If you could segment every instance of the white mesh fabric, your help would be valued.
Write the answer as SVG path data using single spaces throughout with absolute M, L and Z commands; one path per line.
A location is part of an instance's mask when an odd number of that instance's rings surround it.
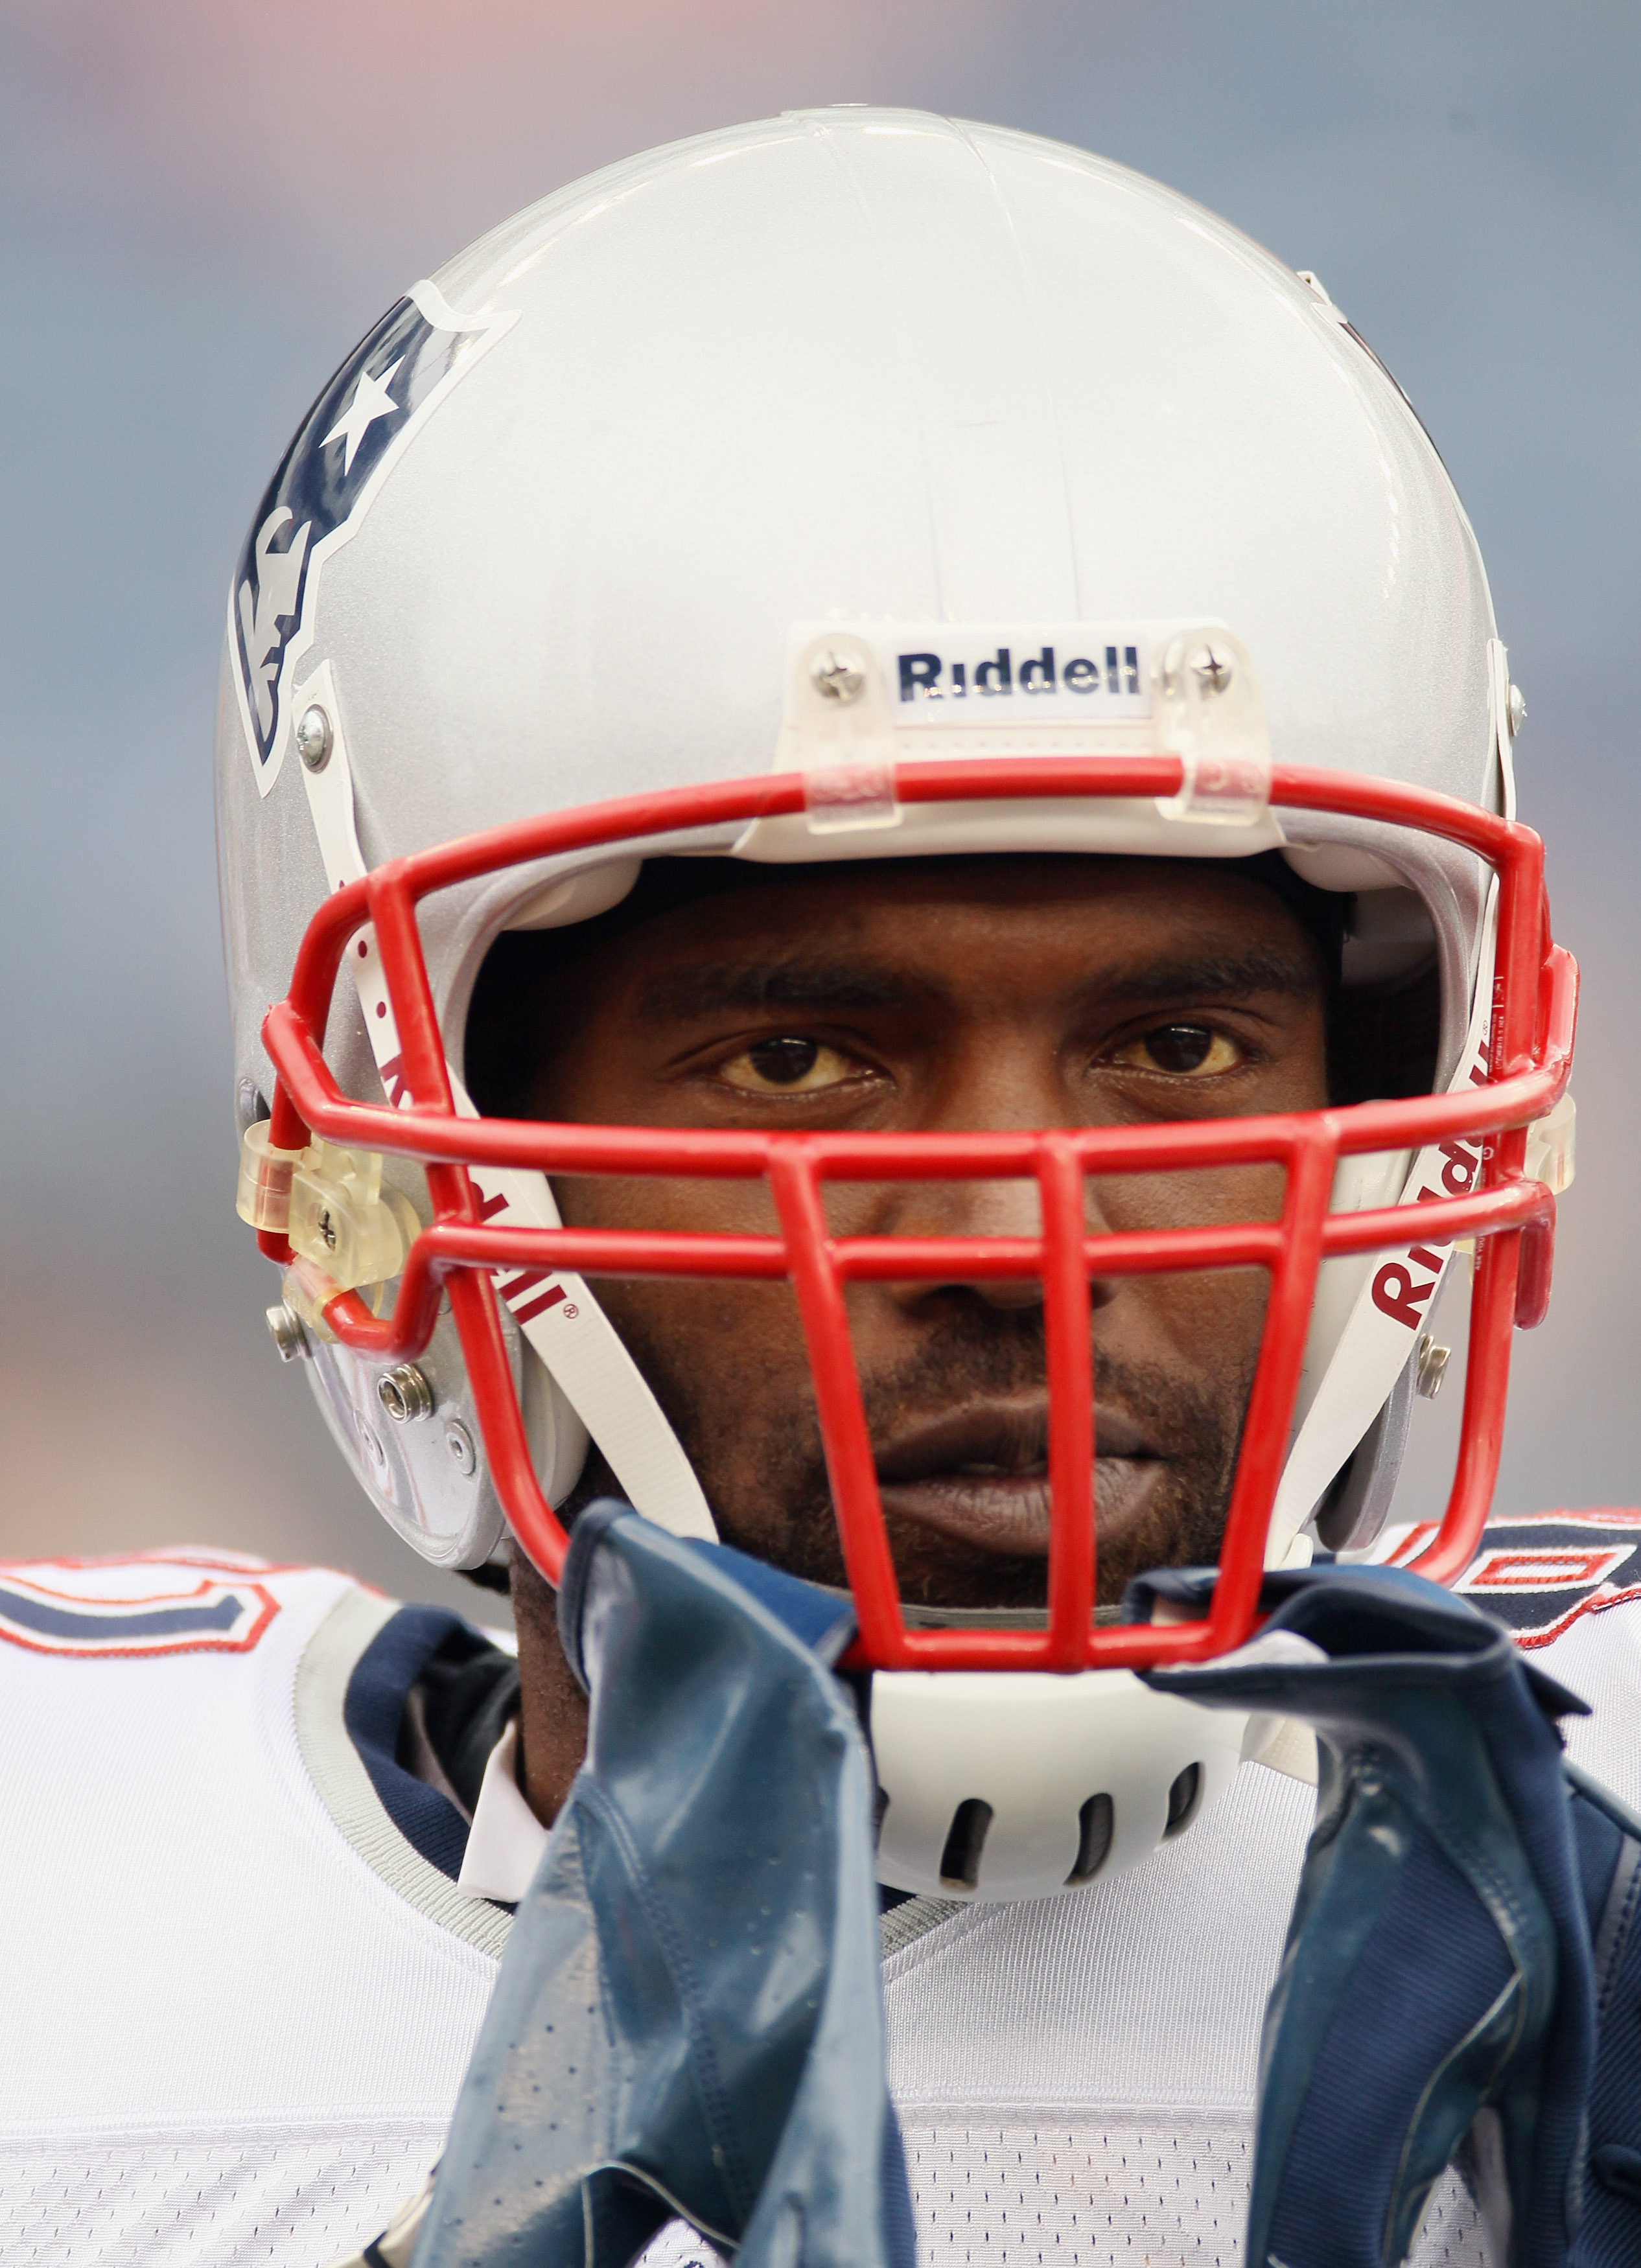
M 723 2256 L 684 2221 L 675 2219 L 665 2226 L 639 2256 L 633 2268 L 722 2268 Z
M 1132 2113 L 1090 2117 L 1080 2108 L 1001 2124 L 984 2110 L 948 2112 L 931 2123 L 906 2124 L 905 2140 L 916 2209 L 920 2268 L 1102 2268 L 1107 2264 L 1195 2264 L 1199 2268 L 1241 2268 L 1252 2139 L 1243 2118 Z M 1409 2268 L 1490 2268 L 1470 2202 L 1455 2176 L 1448 2176 L 1432 2198 Z
M 1116 2113 L 1089 2124 L 1084 2110 L 1009 2124 L 959 2110 L 930 2125 L 906 2126 L 906 2154 L 917 2213 L 917 2260 L 927 2268 L 1106 2268 L 1106 2264 L 1196 2264 L 1196 2268 L 1240 2268 L 1251 2169 L 1251 2135 L 1242 2119 Z M 1413 2268 L 1490 2268 L 1473 2207 L 1456 2175 L 1448 2175 L 1432 2199 L 1409 2262 Z
M 977 2262 L 1002 2264 L 1104 2259 L 1137 2250 L 1140 2257 L 1237 2259 L 1247 2198 L 1249 2144 L 1246 2128 L 1238 2121 L 1102 2119 L 1092 2129 L 1083 2110 L 1001 2124 L 982 2109 L 907 2126 L 904 2137 L 915 2196 L 921 2259 L 931 2268 Z
M 322 2268 L 375 2234 L 402 2192 L 414 2189 L 443 2143 L 443 2123 L 379 2124 L 341 2121 L 319 2129 L 269 2124 L 235 2132 L 230 2126 L 54 2139 L 51 2142 L 0 2142 L 0 2224 L 9 2268 L 156 2268 L 156 2263 L 204 2268 Z
M 919 2268 L 1243 2268 L 1242 2243 L 1251 2162 L 1251 2136 L 1240 2118 L 1103 2114 L 1092 2124 L 1080 2107 L 1000 2124 L 987 2110 L 953 2110 L 931 2123 L 906 2123 L 904 2138 L 915 2208 Z M 1436 2186 L 1409 2268 L 1498 2268 L 1490 2259 L 1471 2202 L 1457 2176 L 1449 2174 Z M 683 2223 L 674 2220 L 642 2253 L 637 2268 L 722 2268 L 721 2256 Z
M 1551 1645 L 1531 1652 L 1527 1658 L 1589 1703 L 1593 1715 L 1563 1719 L 1562 1727 L 1572 1760 L 1595 1775 L 1632 1808 L 1641 1809 L 1641 1601 L 1584 1615 Z

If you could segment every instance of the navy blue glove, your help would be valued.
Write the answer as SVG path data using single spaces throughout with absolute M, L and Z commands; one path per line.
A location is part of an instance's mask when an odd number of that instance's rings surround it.
M 1582 2213 L 1570 2259 L 1571 2268 L 1631 2268 L 1641 2257 L 1641 1929 L 1635 1926 L 1641 1901 L 1641 1819 L 1578 1767 L 1564 1760 L 1586 1906 L 1593 1941 L 1598 2037 L 1587 2115 L 1587 2165 L 1581 2188 Z
M 678 2213 L 752 2268 L 916 2268 L 909 2191 L 885 2079 L 870 1761 L 849 1694 L 829 1668 L 854 1631 L 850 1604 L 717 1546 L 680 1542 L 621 1505 L 587 1510 L 576 1524 L 558 1602 L 565 1655 L 592 1697 L 589 1749 L 514 1924 L 412 2263 L 427 2268 L 622 2268 L 666 2220 Z
M 1590 1906 L 1610 1893 L 1617 1845 L 1586 1827 L 1582 1850 L 1553 1719 L 1585 1705 L 1523 1660 L 1506 1631 L 1439 1587 L 1400 1569 L 1324 1566 L 1267 1578 L 1265 1628 L 1309 1641 L 1310 1658 L 1227 1662 L 1148 1674 L 1155 1687 L 1196 1701 L 1305 1719 L 1319 1734 L 1319 1805 L 1281 1968 L 1266 2012 L 1247 2260 L 1259 2268 L 1392 2268 L 1406 2257 L 1433 2182 L 1461 2152 L 1498 2250 L 1517 2268 L 1560 2268 L 1570 2257 L 1582 2209 L 1594 2018 Z M 1162 1590 L 1202 1598 L 1196 1573 L 1145 1579 L 1130 1610 Z M 1587 2254 L 1590 2262 L 1641 2257 L 1630 2251 Z

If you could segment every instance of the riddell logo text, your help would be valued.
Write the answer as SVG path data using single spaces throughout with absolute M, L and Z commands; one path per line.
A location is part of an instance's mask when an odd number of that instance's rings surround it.
M 1417 1333 L 1425 1323 L 1424 1306 L 1439 1282 L 1448 1255 L 1416 1244 L 1404 1256 L 1380 1267 L 1372 1279 L 1372 1300 L 1381 1313 Z M 1439 1189 L 1423 1185 L 1416 1194 L 1419 1203 L 1466 1195 L 1474 1187 L 1489 1152 L 1480 1137 L 1456 1139 L 1436 1145 L 1442 1161 Z M 1478 1086 L 1485 1083 L 1490 1053 L 1485 1041 L 1478 1050 L 1482 1061 L 1470 1068 L 1470 1081 Z
M 963 661 L 948 662 L 933 651 L 898 655 L 899 697 L 904 703 L 1054 695 L 1058 690 L 1081 695 L 1139 696 L 1141 689 L 1138 650 L 1134 644 L 1106 644 L 1102 660 L 1078 654 L 1057 661 L 1054 646 L 1046 644 L 1017 665 L 1010 647 L 1000 644 L 990 657 L 972 666 Z

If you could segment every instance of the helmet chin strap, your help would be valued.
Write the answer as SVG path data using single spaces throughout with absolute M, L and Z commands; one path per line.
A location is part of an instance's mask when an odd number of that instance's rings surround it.
M 546 1483 L 555 1503 L 561 1502 L 579 1477 L 590 1434 L 636 1510 L 675 1535 L 716 1540 L 717 1530 L 700 1484 L 649 1385 L 584 1279 L 572 1272 L 519 1269 L 499 1271 L 495 1279 L 502 1301 L 563 1403 L 554 1410 L 546 1451 Z M 317 771 L 298 763 L 329 887 L 333 891 L 367 873 L 357 836 L 353 788 L 334 666 L 327 660 L 305 680 L 297 706 L 319 703 L 331 721 L 329 756 Z M 388 1099 L 397 1106 L 407 1101 L 398 1077 L 400 1051 L 394 1012 L 370 925 L 358 933 L 368 951 L 348 953 L 369 1040 Z M 556 1228 L 561 1219 L 546 1174 L 528 1169 L 469 1167 L 486 1221 Z M 449 1072 L 455 1107 L 463 1116 L 479 1115 L 453 1071 Z

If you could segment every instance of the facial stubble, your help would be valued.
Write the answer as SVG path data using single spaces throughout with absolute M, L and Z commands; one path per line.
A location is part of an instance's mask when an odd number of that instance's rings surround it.
M 725 1541 L 805 1580 L 841 1587 L 847 1579 L 808 1366 L 794 1382 L 778 1352 L 746 1333 L 738 1378 L 681 1362 L 676 1333 L 657 1328 L 636 1300 L 620 1318 L 620 1329 L 698 1475 Z M 1160 1472 L 1138 1519 L 1120 1537 L 1100 1536 L 1098 1602 L 1115 1607 L 1132 1577 L 1154 1567 L 1215 1564 L 1225 1528 L 1254 1366 L 1211 1382 L 1095 1348 L 1095 1400 L 1120 1409 L 1144 1433 Z M 862 1377 L 862 1398 L 872 1442 L 879 1449 L 909 1425 L 977 1403 L 1041 1396 L 1046 1373 L 1041 1310 L 1002 1314 L 977 1303 L 930 1326 L 908 1359 Z M 906 1602 L 926 1607 L 1041 1609 L 1047 1600 L 1047 1560 L 1040 1555 L 990 1551 L 888 1513 L 886 1526 Z

